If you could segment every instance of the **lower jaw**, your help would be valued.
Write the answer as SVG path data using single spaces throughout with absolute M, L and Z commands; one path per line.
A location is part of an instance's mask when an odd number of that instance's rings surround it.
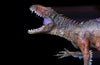
M 36 29 L 34 29 L 28 30 L 28 34 L 34 34 L 42 32 L 44 27 L 46 26 L 44 25 Z

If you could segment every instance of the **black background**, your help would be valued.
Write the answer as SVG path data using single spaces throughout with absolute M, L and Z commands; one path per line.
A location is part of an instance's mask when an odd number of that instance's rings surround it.
M 84 59 L 80 60 L 77 58 L 69 57 L 61 59 L 56 59 L 58 58 L 52 55 L 54 55 L 58 53 L 59 51 L 63 51 L 64 49 L 65 48 L 71 51 L 81 51 L 79 50 L 74 48 L 72 44 L 67 40 L 65 40 L 65 39 L 58 36 L 45 34 L 39 34 L 31 35 L 27 34 L 27 30 L 30 29 L 32 29 L 40 27 L 42 24 L 43 19 L 39 17 L 38 17 L 33 13 L 32 15 L 30 11 L 29 12 L 29 7 L 34 4 L 41 4 L 41 5 L 53 7 L 54 6 L 75 6 L 86 5 L 91 6 L 89 5 L 94 5 L 98 6 L 99 4 L 99 2 L 95 0 L 88 1 L 86 0 L 87 1 L 83 0 L 79 1 L 74 0 L 76 1 L 69 0 L 71 1 L 63 0 L 24 0 L 24 38 L 23 51 L 25 51 L 25 54 L 23 56 L 25 55 L 25 57 L 24 57 L 26 61 L 25 63 L 29 65 L 31 64 L 36 65 L 40 64 L 47 65 L 49 64 L 54 65 L 52 64 L 57 65 L 83 65 L 83 60 Z M 95 59 L 94 65 L 98 65 L 98 62 L 97 64 Z

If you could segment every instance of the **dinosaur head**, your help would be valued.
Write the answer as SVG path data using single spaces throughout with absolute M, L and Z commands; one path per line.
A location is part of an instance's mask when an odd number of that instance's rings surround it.
M 44 19 L 43 24 L 42 26 L 36 29 L 34 29 L 28 30 L 28 33 L 31 34 L 38 33 L 36 32 L 42 32 L 44 30 L 42 29 L 46 27 L 49 28 L 47 27 L 50 23 L 50 26 L 53 22 L 51 18 L 51 17 L 53 13 L 53 9 L 52 9 L 49 7 L 45 7 L 41 5 L 33 5 L 29 8 L 32 13 L 33 13 L 33 12 L 37 14 L 35 15 L 42 17 Z M 51 25 L 51 27 L 52 27 L 52 26 Z M 42 31 L 40 31 L 40 30 L 41 30 Z M 46 31 L 47 31 L 47 30 L 46 29 Z
M 49 18 L 52 13 L 53 13 L 53 9 L 52 9 L 49 7 L 45 7 L 41 5 L 32 5 L 30 8 L 30 10 L 33 14 L 34 11 L 36 14 L 37 15 L 44 18 Z

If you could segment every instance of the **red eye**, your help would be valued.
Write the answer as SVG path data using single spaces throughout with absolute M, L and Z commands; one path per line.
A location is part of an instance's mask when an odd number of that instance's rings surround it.
M 46 10 L 46 14 L 49 14 L 48 10 L 47 12 Z

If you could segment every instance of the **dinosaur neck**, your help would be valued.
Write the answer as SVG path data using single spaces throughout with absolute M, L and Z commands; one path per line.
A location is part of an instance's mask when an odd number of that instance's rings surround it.
M 66 17 L 62 16 L 62 15 L 55 12 L 55 13 L 51 15 L 51 18 L 56 26 L 58 26 L 58 28 L 64 27 L 68 27 L 73 25 L 73 20 L 70 19 Z
M 54 23 L 55 27 L 51 32 L 51 34 L 57 35 L 61 37 L 64 37 L 66 39 L 71 40 L 71 39 L 74 34 L 71 32 L 74 32 L 74 29 L 77 27 L 73 24 L 73 20 L 66 18 L 63 16 L 56 13 L 57 14 L 53 14 L 53 18 L 52 19 Z

